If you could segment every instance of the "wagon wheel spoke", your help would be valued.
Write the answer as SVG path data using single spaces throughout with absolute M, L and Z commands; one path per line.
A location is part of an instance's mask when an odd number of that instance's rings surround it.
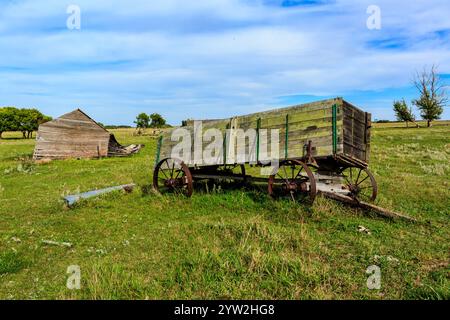
M 165 173 L 163 169 L 161 169 L 161 171 L 164 175 L 166 178 L 166 179 L 170 179 L 169 178 Z
M 292 179 L 294 180 L 295 179 L 300 175 L 301 177 L 301 172 L 302 172 L 304 168 L 301 166 L 296 176 L 294 176 L 296 177 Z
M 356 179 L 356 183 L 358 186 L 358 181 L 361 173 L 362 171 L 362 169 L 360 169 L 358 173 L 358 175 Z
M 166 181 L 167 179 L 162 178 L 164 177 L 158 176 L 158 180 L 162 181 Z
M 282 179 L 280 180 L 284 180 L 287 184 L 289 181 L 287 179 L 278 173 L 277 172 L 277 176 L 278 176 Z
M 351 182 L 348 177 L 347 175 L 343 174 L 342 175 L 345 179 L 346 180 L 348 185 L 352 184 L 351 183 Z
M 167 168 L 161 170 L 166 170 L 170 169 L 170 165 L 168 159 L 165 159 L 164 163 L 166 163 Z M 161 166 L 162 168 L 162 165 Z
M 357 186 L 361 184 L 363 182 L 369 178 L 368 174 L 361 182 L 355 184 L 357 185 Z

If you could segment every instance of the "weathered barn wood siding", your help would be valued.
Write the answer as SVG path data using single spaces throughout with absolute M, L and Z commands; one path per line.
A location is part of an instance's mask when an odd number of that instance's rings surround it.
M 292 158 L 300 158 L 306 155 L 306 144 L 311 140 L 313 148 L 312 152 L 315 157 L 326 157 L 335 154 L 345 154 L 367 162 L 370 142 L 370 134 L 366 127 L 370 124 L 370 115 L 349 104 L 341 98 L 335 98 L 311 103 L 235 117 L 228 119 L 202 121 L 203 133 L 210 128 L 216 128 L 221 130 L 224 137 L 226 129 L 230 129 L 231 137 L 236 138 L 238 128 L 245 131 L 250 128 L 260 130 L 267 129 L 267 143 L 260 135 L 259 140 L 257 136 L 253 139 L 246 139 L 246 146 L 249 150 L 250 156 L 245 162 L 257 159 L 263 161 L 270 158 L 270 154 L 265 159 L 262 154 L 265 149 L 270 153 L 271 144 L 270 129 L 279 129 L 279 159 Z M 171 157 L 171 150 L 179 141 L 171 141 L 171 130 L 163 133 L 159 158 Z M 225 141 L 226 155 L 221 154 L 217 155 L 218 164 L 233 163 L 230 154 L 236 154 L 236 146 L 231 150 L 230 138 Z M 188 130 L 193 140 L 194 122 L 191 120 L 186 122 L 186 126 L 181 128 Z M 333 141 L 333 104 L 336 109 L 335 119 L 336 139 L 336 146 Z M 203 150 L 212 142 L 203 141 Z M 194 153 L 194 145 L 192 141 L 192 157 Z M 193 165 L 194 161 L 190 161 L 188 165 Z M 201 166 L 201 163 L 194 163 Z
M 35 159 L 47 158 L 52 159 L 77 158 L 85 158 L 106 157 L 108 154 L 108 149 L 110 133 L 103 128 L 88 116 L 78 109 L 54 120 L 41 125 L 38 131 L 34 156 Z

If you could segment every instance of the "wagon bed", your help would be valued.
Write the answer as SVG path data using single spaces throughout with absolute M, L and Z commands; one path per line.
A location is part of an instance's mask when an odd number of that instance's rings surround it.
M 278 129 L 280 146 L 279 151 L 279 159 L 300 159 L 306 156 L 308 150 L 306 146 L 310 141 L 312 146 L 311 155 L 318 161 L 323 162 L 331 159 L 357 166 L 368 166 L 370 151 L 370 140 L 371 114 L 363 111 L 341 98 L 326 100 L 246 115 L 217 120 L 201 120 L 203 132 L 211 128 L 216 128 L 222 131 L 224 135 L 227 129 L 231 130 L 231 135 L 224 144 L 225 153 L 218 155 L 217 165 L 229 164 L 233 163 L 225 155 L 230 153 L 230 140 L 238 129 L 248 130 L 252 128 L 259 132 L 263 129 Z M 171 157 L 171 150 L 179 141 L 171 141 L 172 129 L 166 132 L 160 137 L 157 158 L 157 160 Z M 246 140 L 250 158 L 257 161 L 268 160 L 261 158 L 260 150 L 266 147 L 265 143 L 261 143 L 258 135 L 251 141 Z M 194 143 L 192 143 L 191 159 L 184 159 L 187 166 L 207 166 L 208 164 L 193 161 Z M 194 120 L 185 121 L 183 128 L 190 131 L 193 138 L 194 134 Z M 203 141 L 203 149 L 211 142 Z M 249 162 L 234 161 L 238 164 Z M 269 135 L 267 143 L 271 143 Z

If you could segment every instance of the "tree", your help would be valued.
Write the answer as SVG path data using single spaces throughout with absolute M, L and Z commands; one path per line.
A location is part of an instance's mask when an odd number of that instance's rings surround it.
M 411 108 L 408 108 L 406 101 L 403 99 L 400 101 L 394 101 L 393 106 L 394 111 L 396 115 L 397 120 L 406 122 L 406 126 L 408 127 L 408 122 L 412 122 L 415 123 L 415 117 L 413 113 Z
M 137 128 L 139 128 L 144 129 L 149 127 L 150 119 L 148 115 L 144 113 L 140 113 L 136 118 L 136 121 L 133 122 L 135 123 Z
M 151 122 L 150 127 L 155 128 L 159 128 L 163 127 L 166 123 L 166 121 L 161 115 L 157 113 L 154 113 L 150 115 Z
M 448 101 L 446 94 L 445 87 L 438 74 L 434 64 L 429 72 L 425 68 L 421 73 L 417 73 L 414 80 L 414 84 L 418 91 L 419 91 L 420 97 L 412 101 L 415 106 L 420 110 L 422 118 L 427 121 L 427 126 L 430 127 L 433 120 L 439 119 Z
M 23 135 L 23 138 L 28 138 L 32 137 L 32 133 L 38 130 L 40 124 L 42 124 L 45 118 L 45 117 L 41 112 L 36 109 L 18 109 L 19 121 L 19 131 L 21 131 Z
M 17 108 L 11 107 L 3 107 L 5 108 L 0 108 L 0 140 L 2 137 L 3 132 L 10 131 L 17 131 L 19 127 L 18 112 Z
M 135 124 L 139 134 L 141 133 L 141 130 L 144 130 L 149 127 L 150 122 L 150 118 L 147 114 L 143 113 L 141 113 L 136 117 L 136 121 L 134 121 Z

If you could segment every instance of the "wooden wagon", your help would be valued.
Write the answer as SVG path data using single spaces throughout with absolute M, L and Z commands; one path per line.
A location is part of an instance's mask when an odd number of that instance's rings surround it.
M 224 179 L 245 182 L 266 183 L 270 195 L 286 195 L 296 201 L 313 201 L 319 191 L 349 197 L 358 201 L 374 201 L 377 195 L 377 184 L 371 172 L 367 169 L 370 152 L 370 139 L 371 115 L 340 98 L 335 98 L 311 103 L 219 120 L 185 121 L 182 127 L 166 131 L 159 137 L 153 179 L 153 187 L 160 192 L 176 192 L 191 196 L 193 191 L 193 185 L 196 181 L 208 179 Z M 212 143 L 210 139 L 201 139 L 211 129 L 215 129 L 223 133 L 222 149 L 213 155 L 214 161 L 204 161 L 195 157 Z M 179 157 L 173 156 L 173 150 L 180 141 L 179 133 L 180 129 L 191 139 L 188 152 Z M 236 137 L 244 132 L 246 157 L 233 157 L 237 148 Z M 278 163 L 267 176 L 245 174 L 257 168 L 273 166 L 274 160 Z M 173 136 L 177 129 L 178 138 Z M 252 131 L 256 134 L 245 134 Z M 276 135 L 268 134 L 274 131 Z M 200 137 L 200 142 L 195 141 Z

